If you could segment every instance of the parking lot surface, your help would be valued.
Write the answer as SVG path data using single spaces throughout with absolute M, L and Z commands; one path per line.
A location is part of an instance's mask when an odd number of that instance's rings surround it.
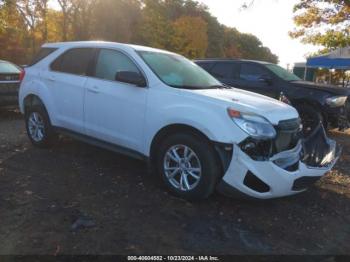
M 57 146 L 49 150 L 41 150 L 32 147 L 27 138 L 22 117 L 18 112 L 7 110 L 0 110 L 0 254 L 194 254 L 350 254 L 350 134 L 331 132 L 330 135 L 343 145 L 343 155 L 333 171 L 305 193 L 288 198 L 265 201 L 252 201 L 233 199 L 217 194 L 202 202 L 190 203 L 174 197 L 165 192 L 157 178 L 148 173 L 146 164 L 142 162 L 66 138 L 61 139 Z

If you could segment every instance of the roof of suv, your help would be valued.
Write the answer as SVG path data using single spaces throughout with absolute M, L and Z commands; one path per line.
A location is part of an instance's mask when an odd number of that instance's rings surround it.
M 128 44 L 114 42 L 98 41 L 78 41 L 74 42 L 67 42 L 47 43 L 42 46 L 45 47 L 59 48 L 68 47 L 106 47 L 127 48 L 131 48 L 137 51 L 155 51 L 157 52 L 172 53 L 165 50 L 158 49 L 144 46 Z
M 262 64 L 271 64 L 270 62 L 254 60 L 242 59 L 231 59 L 223 58 L 225 59 L 219 58 L 212 58 L 208 59 L 196 59 L 193 61 L 198 62 L 250 62 Z

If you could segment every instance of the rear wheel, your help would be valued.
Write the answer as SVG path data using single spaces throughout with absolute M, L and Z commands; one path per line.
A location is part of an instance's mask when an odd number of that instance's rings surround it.
M 28 136 L 31 141 L 33 145 L 42 148 L 46 148 L 52 146 L 57 137 L 57 136 L 52 127 L 45 107 L 38 105 L 34 106 L 31 106 L 26 109 L 25 118 L 27 132 Z
M 168 190 L 177 196 L 190 200 L 203 199 L 207 198 L 215 189 L 221 170 L 220 166 L 218 163 L 214 148 L 205 139 L 197 135 L 183 134 L 176 134 L 166 138 L 160 146 L 156 160 L 157 170 Z
M 322 114 L 315 108 L 309 105 L 301 105 L 296 107 L 298 111 L 302 121 L 303 127 L 303 134 L 306 136 L 310 135 L 320 123 L 324 124 L 324 120 Z

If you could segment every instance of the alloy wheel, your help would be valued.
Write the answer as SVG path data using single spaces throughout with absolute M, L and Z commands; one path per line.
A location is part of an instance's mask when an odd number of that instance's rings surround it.
M 28 129 L 30 137 L 36 142 L 39 142 L 43 140 L 45 136 L 45 127 L 43 117 L 37 112 L 33 112 L 29 115 L 28 120 Z
M 202 169 L 200 161 L 196 153 L 189 147 L 185 145 L 174 145 L 166 152 L 163 163 L 165 175 L 167 180 L 172 186 L 181 191 L 190 191 L 194 189 L 198 184 L 201 178 L 202 174 Z

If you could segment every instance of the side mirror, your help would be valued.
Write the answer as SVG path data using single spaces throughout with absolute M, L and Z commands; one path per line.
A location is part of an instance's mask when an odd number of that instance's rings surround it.
M 117 72 L 115 76 L 115 80 L 121 82 L 135 85 L 139 87 L 146 87 L 147 84 L 145 79 L 140 73 L 129 71 L 119 71 L 121 72 Z
M 269 85 L 272 84 L 272 78 L 270 76 L 266 75 L 261 75 L 263 76 L 260 76 L 258 80 L 260 81 L 258 82 L 263 82 L 269 84 Z

